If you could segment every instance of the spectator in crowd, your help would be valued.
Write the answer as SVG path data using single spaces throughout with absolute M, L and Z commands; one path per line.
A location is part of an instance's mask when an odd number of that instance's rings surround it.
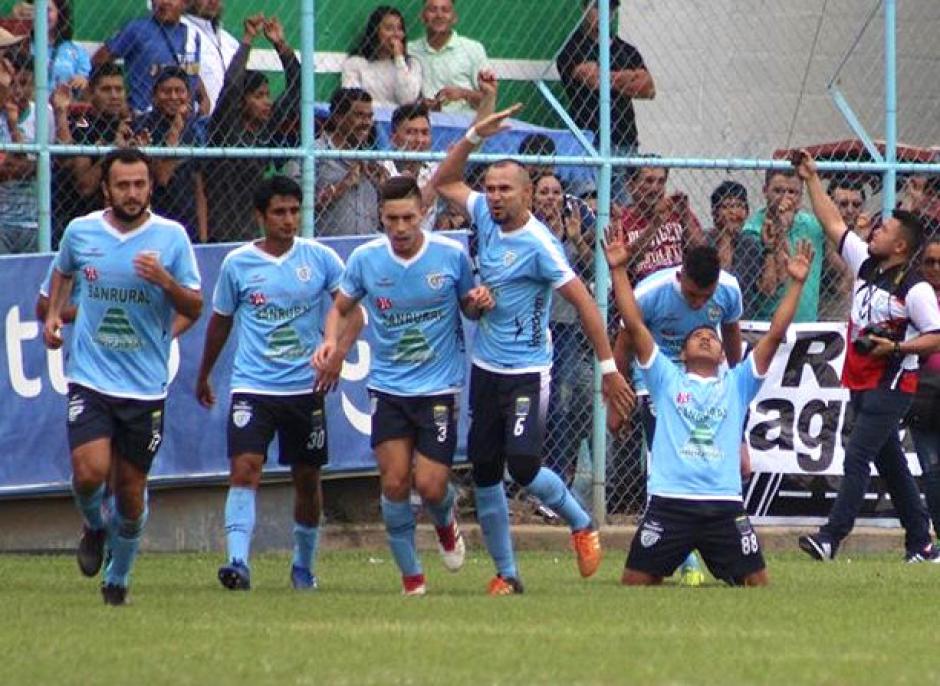
M 429 152 L 432 146 L 430 115 L 425 104 L 417 102 L 397 107 L 392 115 L 391 122 L 392 135 L 391 142 L 392 150 L 412 152 Z M 388 173 L 389 178 L 401 175 L 409 176 L 416 179 L 422 194 L 422 203 L 425 210 L 425 218 L 422 225 L 425 230 L 433 230 L 436 224 L 437 207 L 436 202 L 437 196 L 429 182 L 438 165 L 434 162 L 426 161 L 403 161 L 387 160 L 382 163 Z
M 420 62 L 422 77 L 422 92 L 425 98 L 431 99 L 433 108 L 451 112 L 472 113 L 479 105 L 483 98 L 478 79 L 480 72 L 487 69 L 487 56 L 484 46 L 478 42 L 458 34 L 454 29 L 458 19 L 454 5 L 455 0 L 425 0 L 421 18 L 426 30 L 425 37 L 408 42 L 408 52 Z
M 407 42 L 404 19 L 398 9 L 382 4 L 370 14 L 365 28 L 342 67 L 341 80 L 343 88 L 360 88 L 371 94 L 375 107 L 393 107 L 415 102 L 420 97 L 422 82 L 421 66 L 416 58 L 408 55 L 406 50 Z
M 870 219 L 864 211 L 864 206 L 867 200 L 866 191 L 862 182 L 844 175 L 840 175 L 829 182 L 827 192 L 839 211 L 840 216 L 848 228 L 858 234 L 861 239 L 867 242 L 871 229 Z
M 355 160 L 323 159 L 318 162 L 316 178 L 316 216 L 318 236 L 359 235 L 376 233 L 378 229 L 378 189 L 388 177 L 388 171 L 381 163 Z M 373 135 L 373 113 L 371 96 L 366 91 L 356 88 L 339 88 L 332 94 L 329 116 L 314 146 L 322 150 L 352 150 L 368 148 Z
M 552 157 L 556 155 L 557 151 L 556 145 L 550 136 L 542 133 L 532 133 L 523 138 L 517 151 L 521 155 Z M 596 206 L 592 208 L 582 199 L 566 191 L 564 195 L 565 207 L 578 213 L 582 225 L 586 231 L 593 232 L 596 219 Z M 537 180 L 545 176 L 550 176 L 561 183 L 554 165 L 549 163 L 527 165 L 526 168 L 534 185 Z
M 439 231 L 457 230 L 470 228 L 470 221 L 465 212 L 462 208 L 449 202 L 443 202 L 436 213 L 435 218 L 434 230 Z
M 227 70 L 223 87 L 208 126 L 208 140 L 210 146 L 269 147 L 278 145 L 285 122 L 299 117 L 301 68 L 294 51 L 285 39 L 283 27 L 277 18 L 256 14 L 246 19 L 240 45 Z M 200 219 L 206 216 L 207 226 L 200 226 L 199 231 L 211 242 L 248 240 L 258 237 L 259 232 L 251 202 L 245 202 L 245 193 L 259 185 L 271 160 L 264 158 L 207 159 L 202 166 L 207 206 L 204 211 L 198 208 Z M 264 73 L 246 69 L 253 43 L 262 33 L 274 47 L 281 61 L 285 76 L 285 88 L 273 104 L 268 80 Z
M 899 208 L 915 213 L 924 225 L 925 231 L 925 240 L 940 236 L 940 176 L 912 175 L 905 179 L 899 203 Z
M 75 95 L 80 95 L 87 86 L 91 68 L 90 58 L 84 48 L 72 40 L 73 28 L 71 18 L 71 8 L 69 0 L 48 0 L 47 13 L 49 56 L 49 88 L 53 89 L 63 84 L 67 84 Z M 12 10 L 12 16 L 31 21 L 33 18 L 33 4 L 20 1 Z
M 52 100 L 58 141 L 64 144 L 89 145 L 127 145 L 134 140 L 126 95 L 123 70 L 117 65 L 110 61 L 97 67 L 91 72 L 88 91 L 89 105 L 88 111 L 70 120 L 72 101 L 70 89 L 60 87 L 54 92 Z M 52 200 L 57 236 L 70 220 L 101 208 L 105 202 L 101 193 L 101 168 L 103 157 L 81 156 L 71 157 L 56 156 Z
M 182 22 L 188 28 L 191 41 L 199 40 L 200 48 L 198 74 L 203 84 L 209 103 L 208 108 L 210 113 L 214 110 L 223 85 L 225 73 L 239 47 L 239 41 L 228 31 L 222 27 L 223 0 L 190 0 L 187 13 L 183 15 Z
M 576 308 L 563 298 L 553 298 L 549 315 L 549 327 L 553 348 L 553 360 L 545 443 L 547 464 L 564 478 L 572 477 L 581 440 L 590 440 L 592 375 L 592 350 L 581 326 Z M 534 178 L 532 214 L 546 226 L 560 243 L 574 272 L 587 284 L 593 280 L 593 240 L 594 222 L 583 222 L 581 214 L 565 193 L 562 181 L 551 172 Z
M 853 279 L 850 271 L 845 263 L 827 243 L 826 260 L 821 274 L 819 316 L 821 320 L 843 320 L 848 305 Z M 863 211 L 866 195 L 863 183 L 844 174 L 832 179 L 828 185 L 827 193 L 837 208 L 845 225 L 867 242 L 871 229 L 870 219 Z
M 28 253 L 38 251 L 38 201 L 36 183 L 36 165 L 35 156 L 15 153 L 5 153 L 0 164 L 0 254 Z M 5 59 L 0 60 L 0 97 L 3 109 L 0 118 L 0 143 L 30 143 L 36 140 L 36 107 L 33 100 L 34 88 L 33 62 L 29 56 L 18 60 L 15 64 Z M 50 130 L 49 140 L 54 142 L 54 132 Z
M 761 244 L 757 238 L 742 231 L 746 219 L 750 211 L 747 191 L 743 185 L 730 179 L 719 184 L 711 194 L 710 201 L 713 223 L 713 229 L 705 234 L 707 243 L 717 250 L 721 268 L 737 277 L 743 297 L 743 309 L 745 317 L 750 317 L 753 311 L 756 282 L 760 274 L 761 254 Z
M 170 67 L 163 70 L 157 77 L 154 88 L 153 101 L 154 106 L 151 112 L 137 116 L 133 126 L 136 135 L 155 146 L 204 146 L 206 142 L 205 120 L 197 117 L 192 111 L 188 74 L 178 67 Z M 192 158 L 178 158 L 160 157 L 153 160 L 154 186 L 151 202 L 153 210 L 162 216 L 178 221 L 185 227 L 191 240 L 205 243 L 208 237 L 197 230 L 200 224 L 197 220 L 197 203 L 204 207 L 205 201 L 202 176 L 198 173 L 198 162 Z
M 558 55 L 556 63 L 575 123 L 580 127 L 592 131 L 599 137 L 600 123 L 599 17 L 597 0 L 582 0 L 585 10 L 582 24 L 573 33 Z M 633 103 L 633 99 L 653 99 L 656 92 L 653 78 L 637 48 L 616 36 L 611 36 L 611 137 L 612 151 L 615 155 L 630 156 L 638 151 L 638 136 Z M 612 184 L 615 202 L 620 205 L 628 204 L 627 189 L 628 167 L 616 167 Z M 612 18 L 615 14 L 620 0 L 609 0 Z
M 155 78 L 164 67 L 174 66 L 184 69 L 190 77 L 192 90 L 198 101 L 200 114 L 207 115 L 209 111 L 209 103 L 198 74 L 202 43 L 197 34 L 191 42 L 188 27 L 180 21 L 186 0 L 153 0 L 153 12 L 150 17 L 134 19 L 129 22 L 99 48 L 92 57 L 92 62 L 95 67 L 120 57 L 124 59 L 130 91 L 129 100 L 132 110 L 137 114 L 149 111 Z
M 705 242 L 700 222 L 690 208 L 688 196 L 678 191 L 666 196 L 666 189 L 669 170 L 661 167 L 649 166 L 631 169 L 628 185 L 632 203 L 621 211 L 619 219 L 630 245 L 632 256 L 628 274 L 634 283 L 656 271 L 681 264 L 685 246 Z
M 757 292 L 754 318 L 769 321 L 786 291 L 788 278 L 787 265 L 790 255 L 800 240 L 809 241 L 813 247 L 813 259 L 809 275 L 801 294 L 794 322 L 817 322 L 819 307 L 820 285 L 825 244 L 821 225 L 812 213 L 800 209 L 803 192 L 803 183 L 794 170 L 770 170 L 765 173 L 764 194 L 767 205 L 748 218 L 744 228 L 745 233 L 759 238 L 761 243 L 761 271 L 757 283 Z
M 935 533 L 940 532 L 940 426 L 937 421 L 940 416 L 940 352 L 935 352 L 920 362 L 917 390 L 908 416 L 908 420 L 914 444 L 923 474 L 923 488 Z M 933 238 L 925 247 L 921 262 L 921 270 L 924 278 L 932 287 L 940 306 L 940 238 Z

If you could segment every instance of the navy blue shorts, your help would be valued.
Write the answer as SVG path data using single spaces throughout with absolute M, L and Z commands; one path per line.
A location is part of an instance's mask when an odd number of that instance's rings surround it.
M 486 463 L 511 456 L 533 456 L 538 457 L 542 456 L 549 396 L 549 375 L 548 371 L 518 374 L 496 373 L 473 365 L 471 370 L 470 391 L 471 420 L 468 441 L 468 458 L 475 464 Z
M 148 473 L 162 441 L 164 421 L 164 399 L 143 399 L 121 398 L 104 394 L 79 384 L 69 383 L 68 388 L 68 409 L 67 428 L 70 450 L 96 439 L 110 438 L 116 454 Z
M 244 453 L 259 454 L 267 458 L 267 450 L 276 433 L 279 446 L 279 464 L 286 465 L 296 464 L 318 466 L 325 465 L 328 459 L 327 429 L 323 394 L 312 392 L 300 395 L 279 396 L 245 393 L 234 393 L 231 399 L 227 434 L 229 459 Z
M 410 438 L 417 452 L 434 461 L 448 466 L 452 465 L 456 448 L 459 407 L 456 394 L 425 396 L 400 396 L 370 389 L 372 408 L 372 424 L 370 444 L 373 449 L 382 443 L 392 439 Z

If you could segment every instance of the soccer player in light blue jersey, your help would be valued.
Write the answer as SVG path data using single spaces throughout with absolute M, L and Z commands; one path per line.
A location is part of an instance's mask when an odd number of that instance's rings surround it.
M 697 245 L 686 248 L 681 266 L 663 269 L 644 278 L 636 285 L 635 296 L 642 313 L 644 323 L 662 352 L 674 363 L 681 362 L 681 350 L 687 336 L 697 327 L 708 326 L 720 330 L 725 360 L 732 367 L 741 360 L 742 348 L 739 321 L 742 314 L 742 295 L 736 277 L 721 270 L 717 249 L 707 245 Z M 653 444 L 656 425 L 656 412 L 639 366 L 633 364 L 633 385 L 638 399 L 641 422 L 648 450 Z M 697 558 L 693 552 L 683 564 L 680 571 L 680 584 L 691 586 L 701 585 L 705 577 Z M 630 368 L 633 356 L 632 344 L 628 330 L 624 328 L 620 332 L 614 349 L 619 368 L 626 371 Z M 746 478 L 750 470 L 746 444 L 741 442 L 741 477 Z M 611 425 L 616 428 L 622 419 L 611 417 Z
M 372 405 L 371 443 L 380 469 L 382 491 L 381 508 L 391 550 L 401 573 L 403 594 L 416 597 L 426 593 L 425 576 L 415 548 L 415 516 L 408 497 L 413 482 L 436 528 L 442 561 L 448 570 L 456 572 L 464 563 L 465 546 L 454 515 L 455 490 L 449 478 L 457 441 L 458 400 L 465 376 L 464 342 L 460 313 L 473 320 L 493 304 L 488 288 L 474 286 L 470 259 L 460 242 L 421 229 L 424 213 L 421 191 L 413 177 L 395 176 L 381 186 L 380 216 L 385 235 L 357 248 L 350 256 L 340 290 L 329 316 L 323 345 L 313 360 L 318 367 L 333 363 L 343 355 L 337 344 L 337 328 L 363 303 L 375 338 L 368 384 Z
M 681 347 L 681 364 L 670 360 L 646 326 L 625 269 L 631 253 L 621 229 L 608 232 L 606 254 L 610 266 L 617 306 L 631 337 L 640 371 L 658 412 L 657 427 L 653 440 L 648 487 L 650 502 L 631 545 L 621 582 L 627 585 L 657 585 L 673 573 L 693 549 L 699 550 L 713 576 L 732 585 L 766 585 L 768 579 L 759 541 L 742 506 L 739 458 L 741 427 L 749 405 L 758 392 L 777 349 L 793 319 L 813 258 L 812 244 L 800 242 L 786 265 L 791 282 L 765 335 L 758 341 L 749 357 L 727 372 L 722 370 L 725 355 L 716 328 L 707 322 L 689 331 Z
M 75 279 L 79 282 L 77 314 L 66 371 L 69 382 L 68 425 L 75 499 L 84 519 L 84 532 L 78 548 L 78 563 L 85 576 L 95 576 L 103 563 L 106 538 L 110 554 L 101 589 L 105 604 L 124 605 L 131 571 L 147 516 L 146 477 L 163 438 L 164 406 L 168 381 L 168 360 L 175 312 L 195 321 L 200 315 L 202 304 L 199 273 L 192 247 L 182 225 L 149 212 L 153 179 L 149 159 L 137 149 L 120 149 L 105 156 L 102 171 L 102 188 L 109 208 L 71 221 L 65 232 L 55 264 L 44 331 L 46 346 L 56 349 L 62 346 L 63 313 Z M 109 476 L 114 489 L 115 509 L 106 520 L 102 505 Z
M 264 237 L 233 250 L 223 261 L 213 299 L 213 313 L 208 325 L 196 391 L 200 404 L 210 408 L 216 400 L 209 378 L 234 326 L 238 345 L 232 369 L 228 432 L 230 486 L 225 507 L 227 562 L 217 571 L 221 584 L 230 590 L 250 590 L 250 546 L 255 523 L 256 495 L 269 445 L 277 433 L 280 464 L 289 465 L 295 490 L 291 582 L 296 590 L 312 590 L 318 586 L 315 568 L 321 513 L 320 469 L 329 460 L 324 395 L 335 383 L 336 375 L 315 377 L 309 360 L 320 343 L 327 300 L 338 291 L 344 264 L 333 250 L 313 240 L 297 237 L 302 201 L 301 187 L 288 177 L 274 176 L 257 187 L 254 197 L 256 220 L 263 227 Z M 362 319 L 354 316 L 338 343 L 340 364 L 362 325 Z
M 477 260 L 481 280 L 491 291 L 496 305 L 481 317 L 473 348 L 470 393 L 472 417 L 467 450 L 473 466 L 477 511 L 484 539 L 497 568 L 497 576 L 490 581 L 489 594 L 506 595 L 522 592 L 509 533 L 508 506 L 502 480 L 506 466 L 512 478 L 562 517 L 569 524 L 581 576 L 593 576 L 602 558 L 599 535 L 594 524 L 558 475 L 541 465 L 552 353 L 548 324 L 552 292 L 556 291 L 577 309 L 580 322 L 600 361 L 604 397 L 615 404 L 620 413 L 630 413 L 634 400 L 631 389 L 617 370 L 600 313 L 584 283 L 574 274 L 556 237 L 530 213 L 532 185 L 525 167 L 510 161 L 494 163 L 485 173 L 485 194 L 475 193 L 462 181 L 468 156 L 483 139 L 502 131 L 504 121 L 521 109 L 521 104 L 500 112 L 478 117 L 477 123 L 451 149 L 432 181 L 441 196 L 465 208 L 477 229 Z M 490 110 L 497 94 L 494 75 L 483 72 L 479 80 Z

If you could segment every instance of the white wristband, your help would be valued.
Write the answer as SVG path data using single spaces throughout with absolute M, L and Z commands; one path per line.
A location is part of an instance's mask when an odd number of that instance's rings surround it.
M 466 132 L 464 137 L 471 145 L 476 146 L 480 145 L 483 140 L 481 136 L 477 132 L 475 128 L 471 126 Z
M 598 362 L 598 364 L 601 374 L 607 376 L 605 375 L 616 373 L 618 372 L 617 366 L 615 361 L 612 357 Z

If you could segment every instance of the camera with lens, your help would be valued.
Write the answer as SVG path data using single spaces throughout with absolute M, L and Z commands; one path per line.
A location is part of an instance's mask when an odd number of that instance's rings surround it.
M 880 324 L 874 324 L 864 328 L 853 342 L 854 349 L 857 354 L 865 356 L 869 355 L 877 345 L 871 336 L 896 340 L 894 331 L 890 328 Z

